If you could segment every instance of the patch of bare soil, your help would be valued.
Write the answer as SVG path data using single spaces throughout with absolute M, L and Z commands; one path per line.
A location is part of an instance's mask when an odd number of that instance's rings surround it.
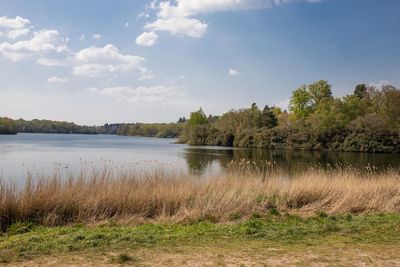
M 45 257 L 36 258 L 25 262 L 5 263 L 4 266 L 55 266 L 59 267 L 66 266 L 119 266 L 123 265 L 140 266 L 188 266 L 192 267 L 215 266 L 241 266 L 350 266 L 400 266 L 400 254 L 397 246 L 392 245 L 388 246 L 348 246 L 312 247 L 304 249 L 294 249 L 281 247 L 277 248 L 269 247 L 261 247 L 257 245 L 253 247 L 243 246 L 235 249 L 223 247 L 170 248 L 160 249 L 152 249 L 126 250 L 122 252 L 115 251 L 109 252 L 97 252 L 56 255 Z M 130 256 L 127 259 L 120 259 L 121 254 Z

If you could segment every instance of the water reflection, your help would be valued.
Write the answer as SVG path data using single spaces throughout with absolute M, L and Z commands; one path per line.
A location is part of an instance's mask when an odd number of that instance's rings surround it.
M 256 163 L 259 167 L 266 162 L 272 162 L 281 169 L 289 171 L 300 170 L 311 167 L 328 168 L 334 168 L 338 166 L 345 167 L 351 167 L 361 169 L 369 167 L 374 167 L 379 170 L 380 169 L 395 168 L 400 170 L 400 155 L 394 154 L 345 153 L 343 152 L 331 152 L 301 151 L 279 150 L 253 149 L 237 149 L 213 147 L 189 147 L 184 149 L 184 156 L 191 171 L 195 173 L 202 173 L 211 165 L 217 163 L 222 168 L 226 168 L 232 161 L 237 162 L 244 160 Z

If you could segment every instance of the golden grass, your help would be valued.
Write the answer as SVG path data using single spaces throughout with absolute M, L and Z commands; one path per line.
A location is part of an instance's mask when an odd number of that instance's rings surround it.
M 21 190 L 0 181 L 0 222 L 3 229 L 17 221 L 30 221 L 45 225 L 64 225 L 74 223 L 94 223 L 106 220 L 113 220 L 123 223 L 138 223 L 147 221 L 162 222 L 185 222 L 206 219 L 218 222 L 226 222 L 239 217 L 247 217 L 257 212 L 262 213 L 274 207 L 282 212 L 300 212 L 304 213 L 320 211 L 335 213 L 400 212 L 400 174 L 393 170 L 375 174 L 356 171 L 351 169 L 321 170 L 311 170 L 293 174 L 290 178 L 278 171 L 261 172 L 243 171 L 233 171 L 207 178 L 191 175 L 176 171 L 157 169 L 145 172 L 122 171 L 112 171 L 106 168 L 102 171 L 82 171 L 80 175 L 66 179 L 57 174 L 37 179 L 30 178 Z

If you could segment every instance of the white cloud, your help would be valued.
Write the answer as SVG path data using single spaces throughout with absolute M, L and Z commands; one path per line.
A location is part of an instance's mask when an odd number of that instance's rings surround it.
M 64 83 L 68 81 L 68 79 L 64 78 L 60 78 L 56 76 L 52 77 L 51 77 L 46 80 L 50 83 Z
M 146 24 L 144 28 L 156 31 L 166 31 L 174 35 L 188 36 L 195 38 L 199 38 L 206 34 L 208 26 L 206 22 L 205 23 L 194 17 L 197 15 L 221 11 L 234 11 L 243 10 L 262 9 L 269 8 L 291 2 L 298 1 L 303 1 L 311 3 L 319 2 L 322 0 L 195 0 L 165 0 L 158 3 L 156 1 L 152 1 L 147 7 L 147 9 L 157 10 L 157 19 L 154 21 Z
M 30 24 L 30 21 L 27 19 L 23 18 L 19 16 L 15 17 L 14 19 L 6 17 L 2 16 L 4 17 L 0 17 L 0 27 L 2 27 L 12 29 L 20 29 L 25 27 Z
M 165 31 L 169 32 L 174 35 L 179 35 L 184 36 L 184 35 L 195 38 L 199 38 L 203 36 L 207 31 L 207 24 L 203 23 L 199 20 L 190 18 L 182 17 L 177 17 L 173 18 L 163 19 L 158 19 L 155 21 L 146 25 L 145 28 L 157 31 Z
M 102 89 L 96 88 L 90 88 L 84 89 L 88 94 L 112 99 L 118 102 L 145 103 L 151 103 L 171 105 L 178 103 L 185 95 L 185 93 L 181 92 L 178 88 L 174 87 L 170 87 L 159 85 L 160 86 L 147 87 L 143 87 L 143 86 L 135 88 L 129 87 L 111 87 Z
M 71 51 L 68 47 L 69 38 L 62 37 L 57 30 L 42 29 L 19 41 L 5 41 L 0 43 L 0 55 L 14 62 L 30 59 L 39 65 L 54 67 L 57 66 L 63 66 L 71 68 L 72 73 L 79 76 L 94 77 L 106 76 L 128 73 L 137 73 L 139 80 L 144 80 L 153 79 L 154 77 L 151 71 L 143 65 L 145 59 L 141 57 L 133 55 L 120 53 L 116 46 L 111 44 L 101 47 L 92 46 L 81 50 L 77 52 Z M 31 22 L 18 16 L 16 19 L 9 19 L 4 17 L 0 17 L 0 26 L 11 28 L 10 37 L 15 38 L 22 36 L 29 33 L 29 28 L 22 28 Z M 156 41 L 157 34 L 152 33 L 142 40 L 144 44 L 149 45 Z M 82 34 L 80 40 L 86 37 Z
M 100 34 L 92 34 L 92 37 L 97 40 L 98 40 L 102 38 L 102 35 Z
M 228 73 L 229 73 L 230 76 L 239 76 L 240 74 L 240 72 L 238 70 L 234 69 L 229 69 Z
M 109 44 L 104 47 L 95 47 L 95 46 L 84 49 L 75 54 L 75 65 L 73 69 L 73 74 L 81 76 L 86 76 L 93 77 L 104 76 L 108 74 L 116 74 L 127 73 L 132 71 L 136 71 L 141 75 L 148 75 L 149 71 L 141 65 L 143 64 L 144 58 L 132 55 L 127 55 L 121 54 L 115 46 L 111 44 Z
M 69 57 L 50 58 L 41 57 L 43 58 L 38 58 L 36 61 L 37 64 L 45 66 L 54 67 L 58 67 L 67 66 L 70 64 L 71 58 Z
M 69 51 L 66 45 L 66 40 L 59 35 L 58 31 L 54 30 L 48 30 L 44 29 L 33 33 L 33 37 L 31 39 L 17 42 L 13 43 L 6 42 L 0 43 L 0 53 L 4 56 L 12 61 L 19 61 L 31 57 L 35 55 L 41 55 L 51 53 L 66 53 Z
M 320 2 L 320 0 L 211 0 L 195 0 L 197 1 L 189 0 L 177 0 L 175 1 L 163 1 L 159 3 L 158 7 L 158 16 L 163 18 L 178 17 L 185 17 L 194 16 L 200 14 L 222 11 L 252 10 L 270 8 L 284 4 L 297 1 L 303 1 L 311 3 Z
M 136 44 L 143 46 L 150 46 L 148 47 L 155 45 L 156 42 L 158 38 L 158 35 L 153 31 L 151 32 L 145 32 L 140 35 L 136 38 Z
M 30 29 L 29 28 L 25 28 L 23 29 L 19 29 L 11 30 L 7 32 L 7 37 L 11 39 L 15 39 L 20 37 L 25 36 L 29 33 Z
M 79 38 L 80 42 L 81 41 L 85 40 L 85 35 L 83 34 L 81 34 Z
M 25 36 L 30 32 L 30 30 L 28 26 L 30 25 L 30 21 L 27 19 L 18 16 L 13 19 L 13 18 L 4 17 L 0 17 L 0 27 L 5 29 L 5 33 L 1 32 L 0 36 L 5 36 L 10 39 L 15 39 L 20 37 Z

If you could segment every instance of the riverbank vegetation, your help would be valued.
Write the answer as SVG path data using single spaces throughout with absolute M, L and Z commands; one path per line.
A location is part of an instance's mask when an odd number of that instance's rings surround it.
M 385 85 L 380 88 L 374 86 L 362 84 L 357 85 L 353 94 L 342 97 L 333 97 L 330 83 L 326 81 L 318 81 L 308 85 L 304 85 L 293 91 L 288 111 L 275 107 L 265 106 L 262 110 L 254 103 L 251 107 L 238 110 L 232 110 L 220 116 L 208 116 L 201 110 L 192 113 L 180 138 L 182 142 L 195 145 L 210 145 L 261 148 L 272 148 L 322 150 L 361 152 L 379 152 L 400 153 L 400 90 L 393 86 Z
M 0 134 L 15 134 L 17 133 L 17 129 L 15 123 L 12 119 L 5 117 L 0 117 Z
M 373 170 L 361 171 L 345 168 L 332 170 L 312 169 L 288 175 L 278 169 L 266 165 L 257 169 L 252 168 L 251 163 L 237 164 L 233 163 L 231 170 L 208 178 L 188 174 L 182 171 L 157 169 L 138 172 L 105 170 L 101 171 L 91 171 L 85 170 L 75 177 L 66 178 L 57 173 L 48 177 L 31 178 L 21 187 L 2 181 L 0 185 L 0 223 L 3 230 L 20 221 L 49 226 L 60 226 L 75 223 L 92 223 L 108 220 L 129 223 L 158 222 L 192 222 L 204 220 L 215 222 L 227 222 L 249 217 L 256 213 L 274 212 L 279 213 L 293 212 L 300 214 L 323 212 L 332 214 L 341 213 L 400 212 L 400 174 L 394 170 L 375 172 Z

